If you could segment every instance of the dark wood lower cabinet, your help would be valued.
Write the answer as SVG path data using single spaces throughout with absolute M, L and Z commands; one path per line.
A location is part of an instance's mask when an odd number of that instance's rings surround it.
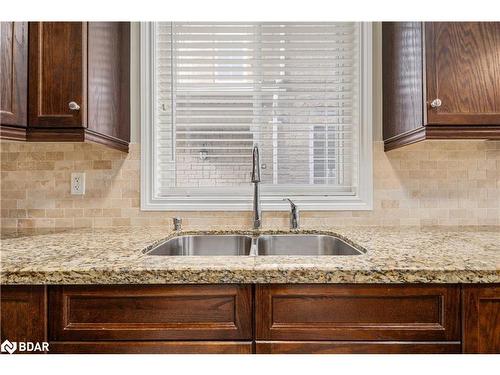
M 500 353 L 500 286 L 483 286 L 472 285 L 463 287 L 462 301 L 463 305 L 463 338 L 464 342 L 463 349 L 464 353 Z
M 348 353 L 500 353 L 500 284 L 481 285 L 409 284 L 400 285 L 325 284 L 249 285 L 219 284 L 215 285 L 170 285 L 4 286 L 0 286 L 1 314 L 0 340 L 41 342 L 50 340 L 49 353 Z
M 253 345 L 252 341 L 243 342 L 221 341 L 174 341 L 170 342 L 160 341 L 139 341 L 117 342 L 110 341 L 108 342 L 50 342 L 50 353 L 61 354 L 252 354 L 253 350 Z
M 58 341 L 103 340 L 252 340 L 252 287 L 248 285 L 229 285 L 122 286 L 57 286 L 50 289 L 49 296 L 50 309 L 49 316 L 49 336 L 51 340 Z
M 46 287 L 33 285 L 17 286 L 10 286 L 1 285 L 0 288 L 0 342 L 7 340 L 14 342 L 40 342 L 47 341 L 47 308 Z
M 350 340 L 435 341 L 460 341 L 460 287 L 455 285 L 445 286 L 415 285 L 259 285 L 256 290 L 256 340 Z
M 460 341 L 450 342 L 396 342 L 389 341 L 385 342 L 381 341 L 317 341 L 256 341 L 256 353 L 259 354 L 436 354 L 461 353 L 461 345 Z

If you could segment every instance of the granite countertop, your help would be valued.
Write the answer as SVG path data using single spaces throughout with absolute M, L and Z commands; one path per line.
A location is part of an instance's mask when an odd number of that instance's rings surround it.
M 366 250 L 365 254 L 353 256 L 237 256 L 186 257 L 152 256 L 144 254 L 144 250 L 163 240 L 177 234 L 163 228 L 129 228 L 65 230 L 7 233 L 2 234 L 1 247 L 0 280 L 1 284 L 156 284 L 179 283 L 500 283 L 500 229 L 474 230 L 469 228 L 455 229 L 426 229 L 374 227 L 340 228 L 316 231 L 336 235 L 358 248 Z M 181 233 L 214 233 L 223 234 L 252 232 L 224 230 L 224 231 L 186 232 Z M 261 233 L 277 232 L 265 230 Z M 306 234 L 312 231 L 299 231 Z

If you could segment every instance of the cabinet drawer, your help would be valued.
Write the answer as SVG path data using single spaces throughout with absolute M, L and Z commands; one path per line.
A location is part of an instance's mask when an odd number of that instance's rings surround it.
M 114 341 L 82 342 L 50 342 L 50 353 L 63 354 L 252 354 L 252 341 L 189 341 Z
M 268 285 L 257 287 L 256 302 L 256 332 L 257 340 L 396 340 L 400 341 L 433 340 L 460 340 L 460 291 L 458 286 L 403 285 L 399 286 L 368 285 Z
M 461 352 L 461 346 L 460 342 L 426 342 L 362 341 L 294 341 L 274 341 L 264 342 L 256 341 L 256 353 L 259 354 L 447 354 L 454 353 L 456 354 Z
M 58 286 L 50 289 L 49 298 L 49 338 L 55 341 L 102 340 L 237 340 L 252 339 L 252 303 L 251 286 L 229 285 L 189 285 L 155 286 L 147 286 Z

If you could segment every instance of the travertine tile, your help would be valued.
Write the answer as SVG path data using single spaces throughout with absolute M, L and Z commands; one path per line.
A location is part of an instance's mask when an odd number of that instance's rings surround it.
M 146 212 L 140 210 L 140 145 L 132 144 L 127 154 L 89 143 L 36 143 L 0 142 L 2 227 L 52 227 L 59 225 L 78 227 L 93 227 L 170 225 L 172 216 L 183 216 L 185 228 L 228 227 L 248 228 L 251 224 L 251 214 L 247 212 Z M 462 225 L 479 226 L 500 224 L 500 141 L 426 141 L 385 153 L 382 142 L 374 142 L 374 211 L 301 212 L 302 226 L 312 227 L 329 225 L 398 225 L 405 226 Z M 71 172 L 86 172 L 86 194 L 82 196 L 71 196 L 69 183 Z M 264 225 L 269 228 L 287 228 L 289 215 L 284 212 L 264 212 Z
M 46 210 L 44 209 L 28 209 L 27 212 L 27 217 L 30 218 L 42 218 L 46 216 Z
M 83 217 L 84 211 L 83 209 L 79 209 L 67 208 L 65 209 L 64 210 L 64 216 L 67 217 L 72 217 L 74 218 L 79 217 Z
M 112 164 L 110 160 L 94 160 L 92 164 L 93 169 L 110 169 L 112 168 Z

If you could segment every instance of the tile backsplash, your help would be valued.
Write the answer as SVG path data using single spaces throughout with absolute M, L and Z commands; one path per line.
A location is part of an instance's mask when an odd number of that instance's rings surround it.
M 3 228 L 109 227 L 116 226 L 171 225 L 171 215 L 183 216 L 185 228 L 227 227 L 251 228 L 251 212 L 148 212 L 140 210 L 140 144 L 131 144 L 129 155 L 99 145 L 84 143 L 39 143 L 1 142 L 1 224 Z M 347 225 L 420 226 L 458 226 L 500 226 L 500 141 L 426 141 L 385 153 L 382 142 L 374 142 L 374 210 L 368 211 L 301 212 L 301 227 L 317 227 Z M 264 227 L 285 228 L 288 224 L 288 212 L 263 212 Z M 82 196 L 70 195 L 70 176 L 72 172 L 86 172 L 86 194 Z

